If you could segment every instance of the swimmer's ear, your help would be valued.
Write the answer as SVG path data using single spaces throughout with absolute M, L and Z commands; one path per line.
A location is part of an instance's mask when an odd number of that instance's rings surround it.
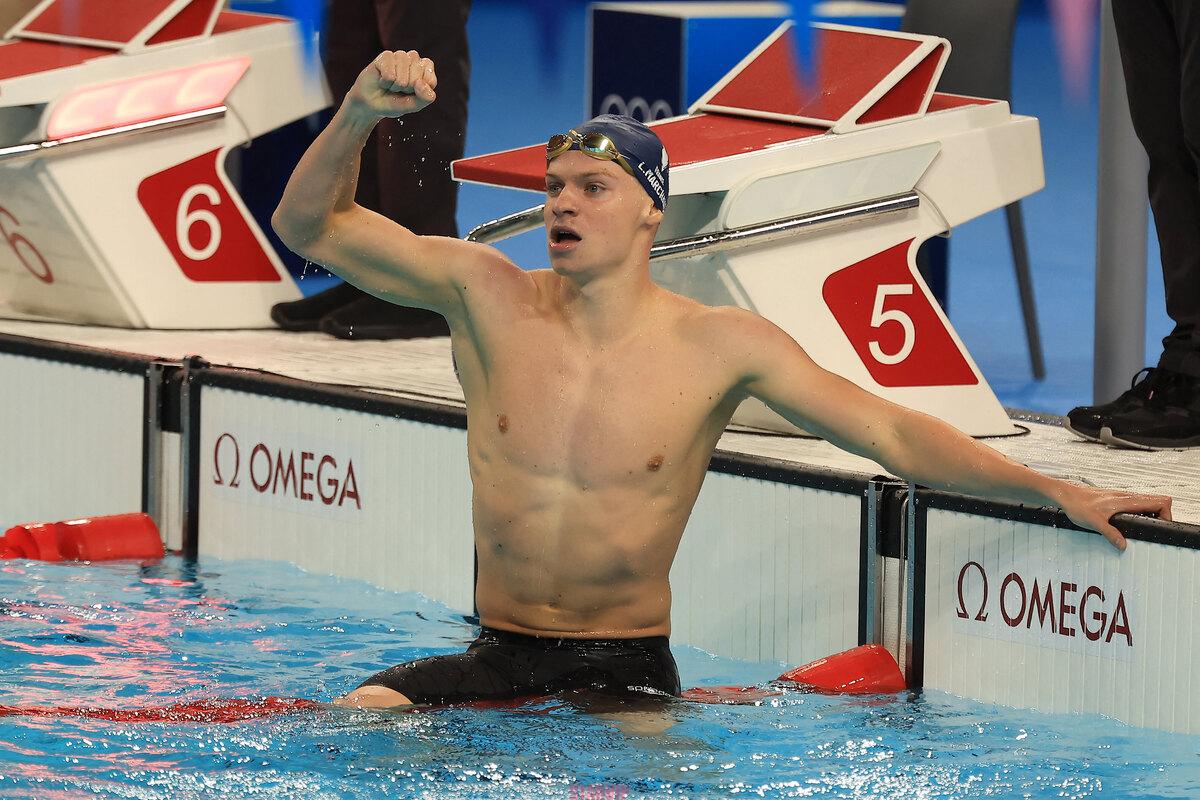
M 651 225 L 657 226 L 661 224 L 664 214 L 651 200 L 645 218 L 647 223 Z

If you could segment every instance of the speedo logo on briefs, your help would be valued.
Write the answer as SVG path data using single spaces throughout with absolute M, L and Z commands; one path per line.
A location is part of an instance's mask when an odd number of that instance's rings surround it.
M 261 497 L 312 505 L 316 509 L 323 507 L 334 509 L 362 509 L 362 501 L 353 459 L 324 452 L 284 447 L 265 441 L 243 442 L 231 433 L 224 432 L 214 441 L 212 459 L 212 485 Z
M 1004 571 L 1003 577 L 991 575 L 978 561 L 967 561 L 958 571 L 955 585 L 955 616 L 964 631 L 1011 639 L 1032 637 L 1036 643 L 1061 648 L 1065 645 L 1084 647 L 1091 643 L 1102 651 L 1126 651 L 1135 645 L 1134 619 L 1124 590 L 1109 586 L 1092 585 L 1071 577 L 1037 573 L 1036 568 L 1026 567 Z

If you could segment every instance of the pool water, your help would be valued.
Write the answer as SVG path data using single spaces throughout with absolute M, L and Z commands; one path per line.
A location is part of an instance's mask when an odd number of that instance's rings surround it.
M 663 714 L 599 716 L 553 699 L 514 710 L 447 709 L 413 714 L 322 708 L 236 723 L 116 722 L 99 719 L 0 716 L 0 798 L 381 798 L 430 797 L 563 798 L 692 797 L 948 798 L 1199 797 L 1200 738 L 1136 729 L 1099 716 L 1043 715 L 928 692 L 918 695 L 851 698 L 789 693 L 754 707 L 678 703 Z M 362 582 L 315 576 L 284 563 L 205 560 L 193 563 L 170 557 L 160 563 L 87 565 L 0 562 L 0 705 L 129 708 L 265 695 L 332 699 L 380 668 L 426 655 L 461 651 L 476 633 L 471 621 L 418 594 L 385 592 Z M 793 664 L 742 662 L 675 645 L 683 686 L 763 683 Z

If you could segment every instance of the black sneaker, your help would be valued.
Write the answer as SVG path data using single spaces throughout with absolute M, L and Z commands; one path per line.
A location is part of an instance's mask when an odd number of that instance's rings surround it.
M 1129 407 L 1109 417 L 1101 428 L 1100 439 L 1107 444 L 1139 448 L 1185 448 L 1200 447 L 1200 378 L 1159 369 L 1162 374 L 1153 390 L 1142 404 Z
M 425 309 L 396 305 L 371 295 L 367 295 L 326 315 L 320 322 L 320 330 L 339 339 L 367 339 L 382 340 L 424 338 L 450 335 L 448 324 L 440 314 Z
M 1080 437 L 1093 441 L 1100 441 L 1101 429 L 1108 425 L 1113 415 L 1141 406 L 1155 391 L 1162 379 L 1164 371 L 1158 368 L 1145 368 L 1137 373 L 1131 382 L 1131 388 L 1112 401 L 1101 405 L 1077 407 L 1068 412 L 1065 427 Z
M 367 295 L 366 293 L 349 283 L 341 283 L 309 297 L 294 301 L 278 303 L 271 308 L 270 315 L 279 327 L 288 331 L 318 331 L 321 319 L 328 314 Z

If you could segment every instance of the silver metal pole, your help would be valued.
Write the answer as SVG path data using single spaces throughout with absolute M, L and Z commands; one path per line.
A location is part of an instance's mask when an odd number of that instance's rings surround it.
M 856 222 L 918 207 L 920 200 L 915 191 L 757 224 L 668 241 L 651 246 L 650 260 L 659 261 L 736 249 L 751 244 L 761 244 L 837 225 Z
M 70 137 L 16 145 L 0 148 L 0 161 L 13 160 L 64 153 L 73 153 L 85 148 L 103 145 L 135 135 L 162 131 L 184 126 L 223 118 L 227 110 L 224 105 L 205 109 Z
M 544 221 L 544 204 L 517 212 L 483 223 L 471 229 L 464 238 L 470 242 L 490 243 L 500 241 L 541 226 Z
M 1147 240 L 1147 156 L 1132 127 L 1110 0 L 1103 0 L 1101 15 L 1101 48 L 1097 218 L 1093 400 L 1097 403 L 1109 402 L 1129 387 L 1130 379 L 1144 366 Z
M 752 244 L 760 244 L 838 225 L 857 222 L 918 207 L 921 199 L 915 191 L 742 227 L 711 232 L 664 242 L 652 245 L 649 258 L 655 262 L 734 249 Z M 470 241 L 488 243 L 500 240 L 540 226 L 543 220 L 541 205 L 478 226 L 470 231 L 465 238 Z

